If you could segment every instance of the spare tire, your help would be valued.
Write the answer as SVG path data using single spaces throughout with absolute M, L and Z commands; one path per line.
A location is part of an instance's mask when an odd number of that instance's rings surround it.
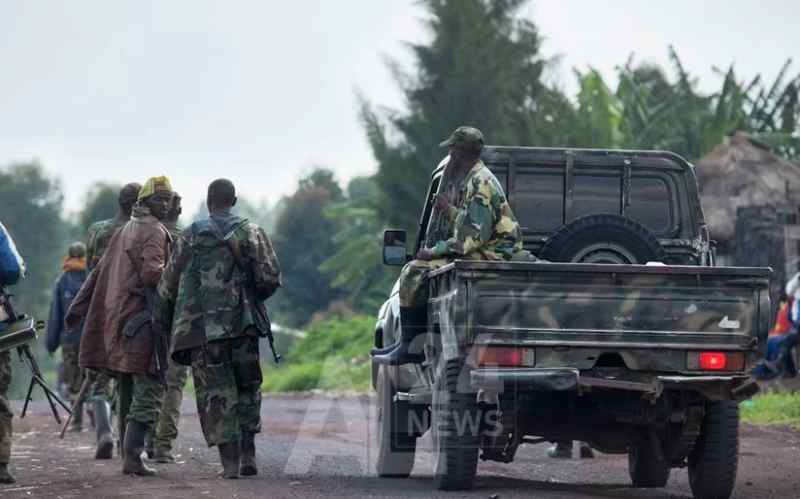
M 667 254 L 653 233 L 641 224 L 629 218 L 612 214 L 596 214 L 578 218 L 556 231 L 543 247 L 539 257 L 554 262 L 570 262 L 616 264 L 642 264 L 652 261 L 664 262 Z

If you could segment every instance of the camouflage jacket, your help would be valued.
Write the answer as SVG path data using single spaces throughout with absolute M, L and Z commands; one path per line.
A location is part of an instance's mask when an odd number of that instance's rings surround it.
M 190 350 L 203 346 L 206 342 L 234 338 L 259 332 L 254 329 L 255 322 L 248 296 L 243 290 L 243 286 L 250 286 L 258 300 L 265 301 L 280 285 L 280 272 L 277 258 L 267 234 L 255 224 L 226 212 L 215 212 L 212 216 L 220 230 L 215 231 L 209 219 L 197 221 L 187 228 L 175 244 L 172 256 L 159 284 L 153 319 L 163 330 L 172 332 L 171 356 L 177 363 L 190 364 Z M 218 235 L 239 245 L 246 269 L 240 269 L 229 247 Z
M 90 272 L 95 267 L 105 252 L 114 233 L 118 229 L 126 224 L 128 220 L 120 212 L 116 217 L 94 223 L 88 228 L 87 249 L 87 267 Z
M 500 183 L 482 161 L 478 161 L 470 170 L 458 185 L 455 203 L 445 215 L 453 228 L 448 239 L 436 242 L 432 249 L 436 257 L 474 257 L 491 260 L 510 259 L 515 252 L 522 250 L 522 239 L 520 227 L 508 203 Z

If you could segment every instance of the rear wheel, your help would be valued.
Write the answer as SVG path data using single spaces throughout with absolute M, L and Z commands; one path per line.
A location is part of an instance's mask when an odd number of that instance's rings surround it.
M 377 475 L 383 477 L 408 478 L 414 465 L 417 436 L 398 431 L 401 421 L 407 421 L 407 414 L 401 414 L 402 410 L 407 412 L 406 404 L 394 401 L 396 391 L 388 372 L 389 366 L 379 366 L 376 383 L 377 395 L 377 416 L 375 420 L 376 426 L 375 430 L 378 451 L 376 465 Z
M 481 416 L 476 399 L 476 394 L 470 392 L 466 383 L 459 384 L 459 379 L 462 374 L 463 361 L 458 359 L 445 361 L 436 378 L 432 404 L 432 423 L 431 427 L 433 446 L 433 474 L 436 487 L 441 490 L 467 490 L 473 487 L 477 469 L 481 429 Z
M 629 468 L 629 474 L 634 487 L 649 488 L 659 488 L 665 486 L 670 476 L 670 468 L 663 455 L 656 447 L 661 443 L 657 441 L 654 443 L 651 439 L 646 439 L 630 449 L 628 456 Z
M 726 499 L 730 497 L 735 486 L 738 464 L 739 434 L 739 407 L 734 401 L 716 401 L 707 403 L 700 435 L 688 460 L 688 470 L 690 485 L 695 498 L 700 499 Z

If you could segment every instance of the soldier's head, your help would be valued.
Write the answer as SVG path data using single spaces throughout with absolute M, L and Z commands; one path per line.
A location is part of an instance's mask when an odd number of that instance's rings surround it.
M 216 179 L 209 185 L 207 195 L 207 207 L 210 212 L 222 209 L 228 209 L 236 205 L 237 199 L 234 185 L 229 179 Z
M 460 126 L 452 132 L 448 139 L 440 143 L 440 147 L 448 147 L 451 163 L 459 167 L 470 167 L 479 159 L 484 145 L 484 138 L 482 133 L 479 129 L 468 126 Z
M 170 209 L 173 193 L 169 179 L 164 175 L 159 177 L 152 177 L 148 179 L 139 191 L 138 199 L 138 203 L 149 208 L 151 214 L 160 220 L 164 219 Z
M 73 242 L 68 249 L 68 258 L 85 258 L 86 254 L 86 246 L 81 242 Z
M 177 193 L 173 191 L 173 196 L 171 200 L 170 207 L 164 219 L 164 223 L 169 223 L 173 224 L 177 223 L 178 219 L 182 213 L 181 196 Z
M 130 217 L 133 205 L 136 203 L 141 186 L 139 183 L 129 183 L 122 187 L 118 195 L 118 201 L 121 211 L 128 217 Z

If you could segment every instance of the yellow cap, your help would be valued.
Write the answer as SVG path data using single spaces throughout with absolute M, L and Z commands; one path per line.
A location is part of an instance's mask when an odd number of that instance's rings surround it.
M 152 195 L 157 191 L 165 191 L 172 192 L 170 181 L 166 176 L 160 176 L 158 177 L 151 177 L 146 181 L 139 191 L 138 196 L 138 200 L 140 201 Z

